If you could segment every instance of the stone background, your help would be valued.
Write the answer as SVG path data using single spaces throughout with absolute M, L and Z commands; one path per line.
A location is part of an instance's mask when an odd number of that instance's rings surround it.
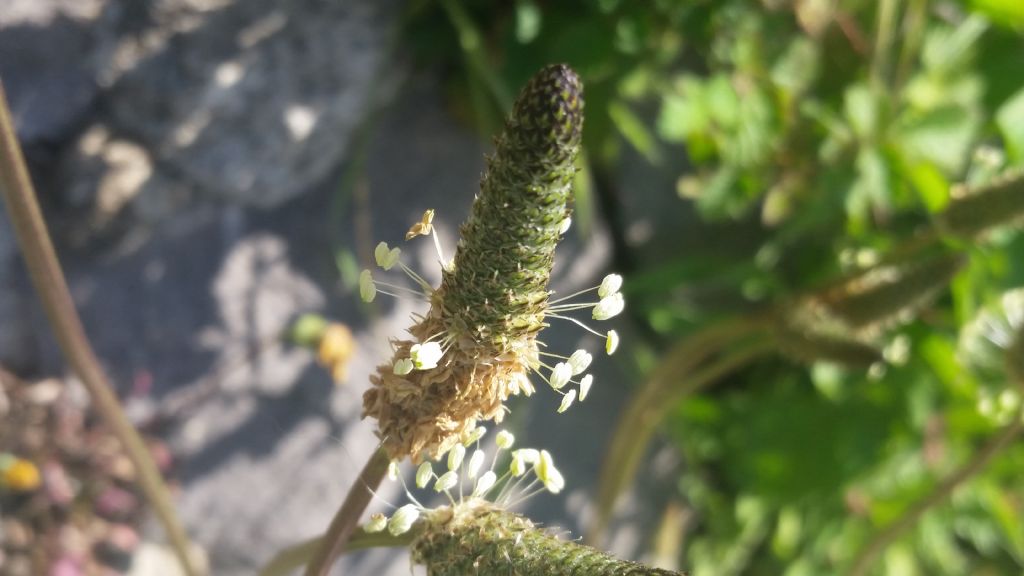
M 380 298 L 372 308 L 361 304 L 335 256 L 345 252 L 366 263 L 376 240 L 396 243 L 425 208 L 437 208 L 441 238 L 450 250 L 477 186 L 486 145 L 449 114 L 438 71 L 418 69 L 394 39 L 400 0 L 152 0 L 0 0 L 0 72 L 53 234 L 88 333 L 137 421 L 157 422 L 180 458 L 180 507 L 190 532 L 207 551 L 216 575 L 250 574 L 280 548 L 321 532 L 374 445 L 371 424 L 359 421 L 360 399 L 370 371 L 387 353 L 387 338 L 403 331 L 414 305 Z M 559 497 L 540 496 L 525 506 L 530 517 L 579 535 L 608 434 L 628 391 L 621 365 L 597 355 L 596 386 L 587 403 L 555 419 L 556 397 L 543 391 L 529 403 L 514 402 L 508 423 L 523 444 L 549 447 L 571 487 Z M 0 363 L 26 376 L 62 374 L 65 370 L 32 293 L 5 218 L 0 225 Z M 280 343 L 280 333 L 297 315 L 310 310 L 343 321 L 356 331 L 360 351 L 346 385 L 336 387 L 306 352 Z M 637 243 L 649 241 L 658 219 L 677 218 L 671 181 L 627 159 L 621 177 L 633 184 L 625 218 Z M 583 243 L 573 235 L 559 253 L 553 288 L 561 294 L 597 283 L 609 264 L 609 241 L 600 227 Z M 408 574 L 408 557 L 393 551 L 373 551 L 344 559 L 345 574 Z M 601 348 L 602 342 L 559 324 L 544 339 L 556 349 Z M 626 504 L 623 526 L 648 525 L 657 503 L 648 498 Z M 432 281 L 439 277 L 429 240 L 403 246 Z M 641 558 L 641 535 L 622 527 L 615 532 L 615 551 Z M 138 574 L 171 573 L 149 547 L 135 568 Z M 666 473 L 675 465 L 670 457 L 654 457 L 652 469 Z M 381 499 L 401 500 L 395 486 L 385 486 Z

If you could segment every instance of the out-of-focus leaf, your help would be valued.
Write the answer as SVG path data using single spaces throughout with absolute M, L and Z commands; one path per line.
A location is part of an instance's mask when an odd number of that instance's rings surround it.
M 942 212 L 950 202 L 950 182 L 934 164 L 926 162 L 917 162 L 900 170 L 912 183 L 922 202 L 930 213 L 934 214 Z
M 970 3 L 972 9 L 984 15 L 992 21 L 1000 25 L 1018 29 L 1024 28 L 1024 3 L 1017 0 L 971 0 Z
M 996 123 L 1001 133 L 1011 159 L 1018 164 L 1024 164 L 1024 89 L 1022 89 L 999 108 L 996 114 Z M 1020 2 L 1020 6 L 1024 7 L 1024 2 Z
M 772 543 L 772 549 L 776 556 L 786 559 L 791 558 L 797 551 L 803 536 L 803 520 L 801 512 L 798 508 L 790 506 L 782 508 L 778 515 L 777 524 Z
M 900 127 L 898 134 L 898 141 L 904 153 L 912 159 L 929 161 L 942 169 L 945 174 L 954 175 L 961 173 L 970 156 L 969 152 L 973 142 L 979 123 L 977 116 L 973 111 L 956 106 L 946 106 L 907 119 Z
M 542 15 L 540 10 L 533 0 L 518 0 L 515 7 L 516 19 L 515 35 L 517 40 L 522 44 L 527 44 L 533 41 L 540 33 L 542 21 Z
M 732 207 L 731 199 L 734 198 L 737 187 L 737 172 L 729 165 L 724 165 L 709 178 L 704 179 L 704 186 L 697 201 L 701 213 L 710 218 L 720 217 L 727 215 Z
M 955 346 L 947 340 L 936 335 L 927 335 L 918 346 L 917 351 L 931 369 L 933 377 L 937 378 L 950 392 L 961 398 L 969 399 L 974 397 L 977 386 L 972 377 L 965 374 L 961 363 L 957 358 L 957 354 Z
M 844 95 L 844 111 L 848 122 L 856 135 L 863 140 L 868 140 L 874 136 L 879 120 L 879 106 L 875 96 L 866 84 L 856 84 L 847 89 Z
M 702 95 L 710 116 L 715 123 L 725 127 L 732 127 L 739 121 L 741 100 L 733 87 L 727 74 L 717 74 L 709 79 Z
M 623 103 L 619 101 L 614 101 L 609 104 L 608 113 L 616 127 L 626 140 L 652 164 L 658 163 L 661 156 L 656 141 L 643 122 Z
M 657 122 L 658 133 L 664 139 L 671 142 L 684 142 L 689 135 L 706 130 L 709 119 L 701 105 L 685 95 L 677 95 L 673 94 L 665 96 Z
M 789 45 L 785 53 L 776 62 L 771 71 L 771 77 L 773 82 L 793 97 L 803 93 L 817 78 L 819 59 L 818 51 L 813 42 L 803 37 L 796 37 Z
M 858 175 L 846 198 L 846 211 L 854 228 L 864 228 L 872 209 L 877 208 L 887 209 L 890 203 L 891 193 L 889 171 L 885 158 L 876 148 L 861 149 L 857 157 L 856 167 Z
M 618 20 L 615 31 L 615 45 L 618 50 L 626 54 L 634 54 L 638 53 L 641 47 L 643 39 L 643 32 L 637 21 L 626 18 Z
M 776 143 L 774 139 L 777 135 L 774 126 L 774 116 L 772 106 L 767 95 L 761 90 L 750 90 L 739 102 L 733 135 L 721 147 L 722 156 L 725 161 L 744 168 L 755 168 L 767 162 Z
M 972 48 L 988 27 L 987 21 L 979 15 L 972 15 L 959 24 L 956 28 L 935 28 L 926 38 L 922 51 L 922 61 L 926 69 L 941 73 L 952 71 L 965 66 Z
M 762 388 L 733 396 L 722 410 L 721 425 L 702 429 L 694 422 L 689 422 L 679 433 L 680 437 L 698 434 L 712 434 L 721 438 L 724 460 L 720 462 L 730 483 L 741 491 L 751 491 L 780 504 L 791 503 L 816 494 L 834 494 L 834 488 L 845 484 L 851 478 L 870 467 L 890 432 L 890 425 L 903 417 L 897 396 L 888 397 L 896 404 L 880 404 L 867 399 L 862 395 L 837 404 L 818 395 L 801 382 Z M 742 426 L 729 424 L 743 422 Z
M 1007 494 L 991 483 L 986 483 L 977 489 L 983 506 L 992 516 L 1003 535 L 1004 542 L 1009 550 L 1019 562 L 1024 562 L 1024 525 L 1020 520 L 1020 502 L 1015 502 L 1016 498 Z
M 908 545 L 902 544 L 898 544 L 890 547 L 886 552 L 884 558 L 885 573 L 888 574 L 906 576 L 922 576 L 915 560 L 912 548 Z

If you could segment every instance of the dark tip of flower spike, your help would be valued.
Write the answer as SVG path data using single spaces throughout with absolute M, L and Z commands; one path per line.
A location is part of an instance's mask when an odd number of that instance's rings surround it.
M 533 76 L 516 100 L 510 120 L 521 132 L 521 139 L 535 147 L 539 153 L 554 151 L 564 152 L 579 143 L 582 132 L 583 109 L 582 84 L 577 74 L 566 65 L 558 64 L 546 67 Z

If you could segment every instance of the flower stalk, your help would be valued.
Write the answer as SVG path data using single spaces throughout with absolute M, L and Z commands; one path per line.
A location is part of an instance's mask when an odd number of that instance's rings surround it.
M 173 499 L 148 448 L 125 414 L 89 342 L 77 312 L 40 210 L 16 136 L 13 123 L 2 84 L 0 84 L 0 191 L 30 275 L 64 358 L 82 381 L 102 418 L 110 427 L 137 471 L 140 486 L 165 532 L 184 573 L 188 576 L 197 576 L 203 572 L 192 556 L 192 546 L 174 507 Z

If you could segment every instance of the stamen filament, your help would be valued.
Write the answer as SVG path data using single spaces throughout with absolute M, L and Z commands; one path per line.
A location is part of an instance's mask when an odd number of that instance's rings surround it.
M 607 334 L 602 334 L 596 331 L 577 319 L 557 314 L 550 314 L 550 313 L 546 316 L 564 320 L 572 322 L 578 325 L 596 336 L 604 338 Z
M 428 295 L 434 292 L 433 287 L 423 278 L 405 264 L 401 262 L 398 263 L 402 269 L 411 279 L 422 287 L 427 295 Z
M 553 300 L 549 300 L 549 304 L 556 304 L 586 293 L 597 290 L 601 287 L 599 286 L 595 286 L 593 287 L 578 291 L 572 294 Z
M 598 303 L 596 302 L 590 302 L 586 303 L 568 304 L 564 304 L 553 306 L 549 306 L 548 309 L 550 311 L 562 311 L 560 312 L 577 310 L 591 308 L 595 307 Z
M 439 258 L 439 262 L 444 269 L 448 268 L 438 236 L 435 229 L 432 225 L 431 230 L 431 235 Z

